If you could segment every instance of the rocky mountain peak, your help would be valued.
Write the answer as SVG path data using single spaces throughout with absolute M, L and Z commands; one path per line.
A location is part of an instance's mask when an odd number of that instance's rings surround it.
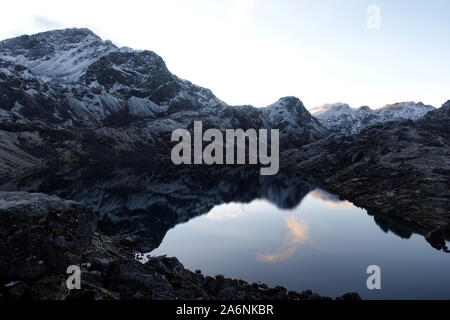
M 292 105 L 296 105 L 301 104 L 303 107 L 303 105 L 302 101 L 298 98 L 294 96 L 287 96 L 285 97 L 281 97 L 278 101 L 278 103 L 283 103 Z
M 82 43 L 99 43 L 104 41 L 88 29 L 62 29 L 60 30 L 49 31 L 32 35 L 25 35 L 18 37 L 0 41 L 0 48 L 2 56 L 10 55 L 13 57 L 24 55 L 30 59 L 36 60 L 43 57 L 56 53 L 58 51 L 70 49 L 74 44 L 78 45 Z
M 59 41 L 62 43 L 78 43 L 86 40 L 91 42 L 98 41 L 102 41 L 102 39 L 88 28 L 68 28 L 66 29 L 62 29 L 54 30 L 36 34 L 28 37 L 32 38 L 30 39 L 35 39 L 43 41 L 47 41 L 55 43 L 55 42 Z
M 323 114 L 332 113 L 349 113 L 354 111 L 358 109 L 355 109 L 351 108 L 348 104 L 339 102 L 334 103 L 330 104 L 326 104 L 311 109 L 310 111 L 313 116 L 319 116 Z
M 266 123 L 270 124 L 268 127 L 280 129 L 281 140 L 290 141 L 289 147 L 301 145 L 306 141 L 313 141 L 326 135 L 326 130 L 316 119 L 312 117 L 308 110 L 306 109 L 301 100 L 296 97 L 291 96 L 287 97 L 283 97 L 273 104 L 265 108 L 261 108 L 262 112 L 262 116 Z
M 277 104 L 280 106 L 290 109 L 294 110 L 295 109 L 304 109 L 306 110 L 302 101 L 298 98 L 294 96 L 286 96 L 288 97 L 283 97 L 279 99 L 276 103 Z
M 402 117 L 408 115 L 412 119 L 421 117 L 426 113 L 435 109 L 433 106 L 427 105 L 421 102 L 415 103 L 417 102 L 409 101 L 407 102 L 401 102 L 387 105 L 381 108 L 376 110 L 380 113 L 390 114 L 394 116 Z
M 46 77 L 46 79 L 69 82 L 75 82 L 89 65 L 107 53 L 117 49 L 117 47 L 109 41 L 104 41 L 98 36 L 88 29 L 75 29 L 66 29 L 43 32 L 30 36 L 26 35 L 15 38 L 4 40 L 0 42 L 0 58 L 26 67 L 32 71 L 36 76 Z
M 273 104 L 265 108 L 265 109 L 270 110 L 274 111 L 273 112 L 281 114 L 286 112 L 292 114 L 298 114 L 309 119 L 311 115 L 310 114 L 305 107 L 300 99 L 296 97 L 292 96 L 287 96 L 289 97 L 283 97 Z

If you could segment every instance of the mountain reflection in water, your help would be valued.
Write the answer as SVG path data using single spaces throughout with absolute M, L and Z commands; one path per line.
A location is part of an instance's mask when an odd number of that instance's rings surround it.
M 373 220 L 365 211 L 313 185 L 308 178 L 293 174 L 281 173 L 274 176 L 260 176 L 258 167 L 197 167 L 193 170 L 180 167 L 154 167 L 143 165 L 130 167 L 112 166 L 94 166 L 79 168 L 67 168 L 39 173 L 0 184 L 0 190 L 17 190 L 46 193 L 81 202 L 99 214 L 98 228 L 103 233 L 120 238 L 134 238 L 139 252 L 174 255 L 189 268 L 200 269 L 212 275 L 221 273 L 251 281 L 262 281 L 272 285 L 280 284 L 295 290 L 310 288 L 322 294 L 335 295 L 348 291 L 359 291 L 363 297 L 390 298 L 400 294 L 413 298 L 433 293 L 450 298 L 450 289 L 439 287 L 445 279 L 450 279 L 441 269 L 450 267 L 450 262 L 443 252 L 432 249 L 423 239 L 423 231 L 416 227 L 385 217 L 374 215 Z M 366 267 L 377 263 L 385 272 L 382 280 L 399 284 L 396 290 L 386 289 L 381 292 L 369 292 L 365 286 Z M 429 278 L 428 283 L 420 287 L 421 293 L 401 289 L 401 267 Z M 426 267 L 435 273 L 420 271 Z M 405 259 L 416 264 L 405 264 Z

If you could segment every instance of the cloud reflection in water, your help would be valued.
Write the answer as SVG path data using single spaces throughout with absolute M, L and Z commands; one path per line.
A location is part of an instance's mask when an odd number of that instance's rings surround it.
M 305 243 L 309 243 L 314 245 L 314 242 L 309 235 L 309 229 L 307 221 L 298 221 L 298 219 L 293 216 L 288 216 L 285 220 L 287 231 L 282 244 L 278 250 L 274 253 L 269 253 L 265 254 L 257 253 L 257 260 L 267 262 L 277 262 L 281 261 L 286 260 L 292 257 L 295 252 L 299 249 L 301 245 Z

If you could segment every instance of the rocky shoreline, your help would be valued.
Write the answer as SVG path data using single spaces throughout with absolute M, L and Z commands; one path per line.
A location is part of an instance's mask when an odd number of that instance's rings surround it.
M 417 121 L 402 121 L 371 127 L 356 135 L 334 135 L 298 149 L 287 151 L 284 155 L 284 170 L 308 173 L 329 191 L 373 213 L 400 220 L 412 225 L 423 234 L 433 247 L 440 250 L 448 251 L 444 240 L 450 240 L 450 130 L 450 100 L 439 109 L 432 111 Z
M 96 216 L 91 210 L 76 202 L 42 194 L 22 192 L 0 192 L 0 283 L 1 289 L 0 300 L 63 300 L 67 299 L 86 300 L 163 300 L 167 299 L 204 300 L 314 300 L 332 299 L 307 290 L 299 293 L 278 286 L 270 289 L 266 284 L 254 283 L 250 284 L 243 280 L 226 278 L 220 275 L 213 277 L 203 275 L 200 270 L 193 272 L 186 269 L 176 258 L 162 257 L 150 257 L 145 264 L 138 261 L 134 256 L 136 239 L 132 237 L 116 239 L 104 235 L 96 231 Z M 66 285 L 67 269 L 71 265 L 81 266 L 81 289 L 68 290 Z M 360 300 L 358 293 L 348 293 L 336 299 L 353 300 Z

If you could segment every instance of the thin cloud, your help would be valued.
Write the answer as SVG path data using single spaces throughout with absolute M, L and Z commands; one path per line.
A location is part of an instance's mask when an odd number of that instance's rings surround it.
M 263 254 L 259 253 L 257 255 L 257 259 L 261 261 L 268 262 L 277 262 L 286 260 L 292 257 L 302 244 L 307 243 L 315 244 L 309 235 L 309 229 L 308 225 L 306 221 L 298 221 L 295 217 L 291 216 L 286 218 L 286 222 L 287 232 L 284 238 L 283 243 L 278 251 L 274 253 Z
M 308 194 L 315 198 L 321 200 L 327 205 L 333 207 L 353 207 L 353 204 L 348 201 L 344 200 L 344 201 L 340 200 L 338 197 L 323 190 L 319 189 L 315 189 Z

